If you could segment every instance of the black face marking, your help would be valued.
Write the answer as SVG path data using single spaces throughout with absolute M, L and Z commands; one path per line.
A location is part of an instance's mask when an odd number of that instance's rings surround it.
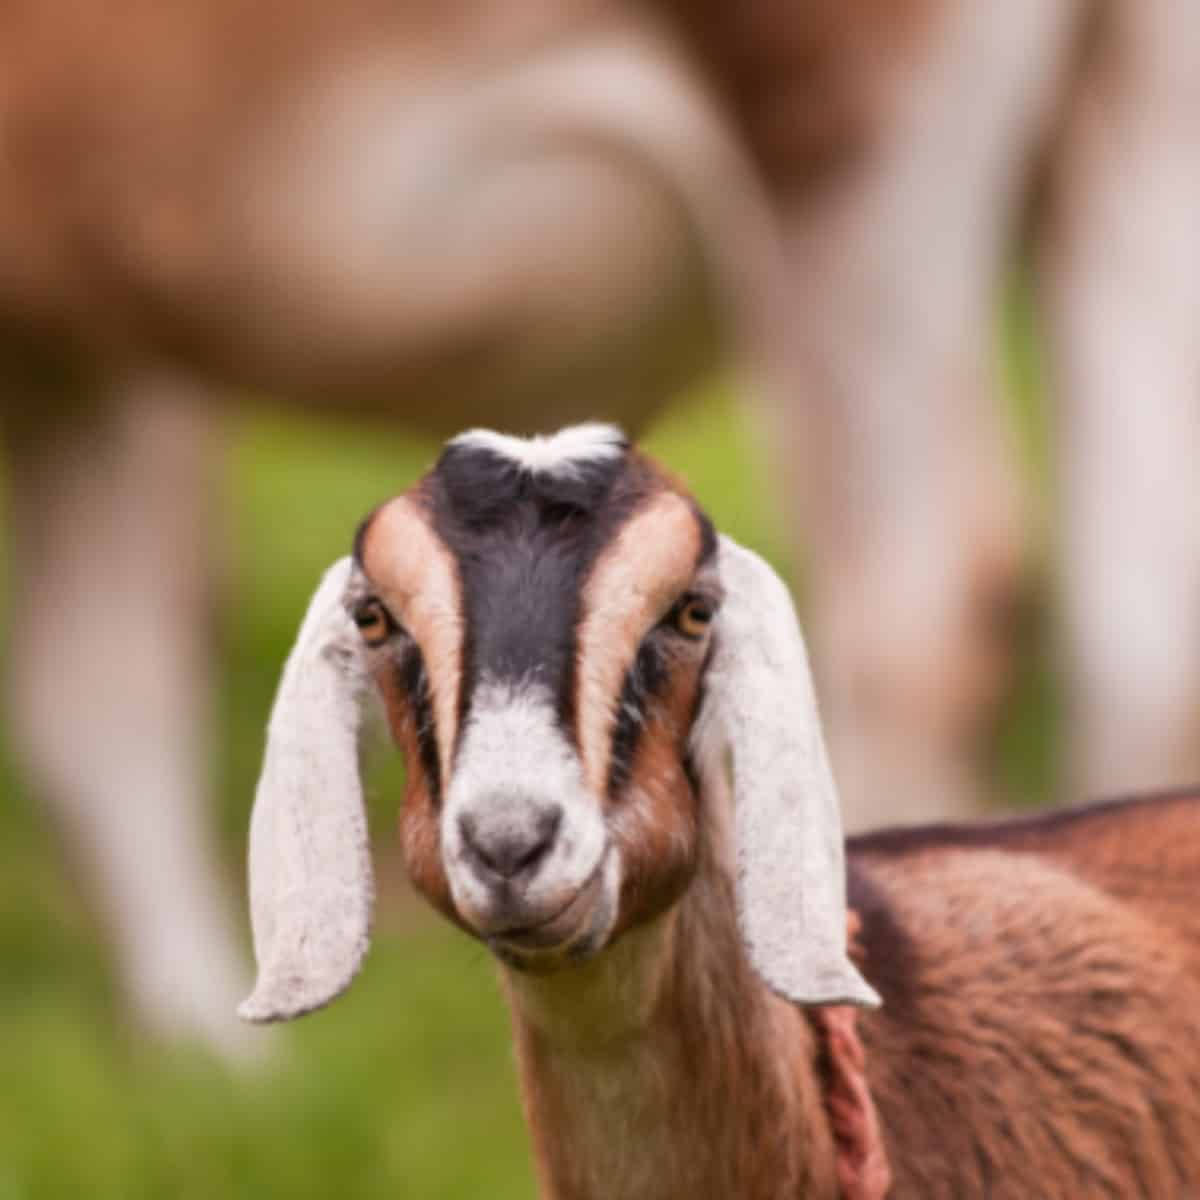
M 488 529 L 504 519 L 514 502 L 524 499 L 536 500 L 550 520 L 595 512 L 604 501 L 614 481 L 627 465 L 627 445 L 620 445 L 620 453 L 597 459 L 582 459 L 563 465 L 559 471 L 533 471 L 502 454 L 482 446 L 451 444 L 442 452 L 433 474 L 454 506 L 456 518 L 465 526 Z
M 396 683 L 411 707 L 421 767 L 427 779 L 431 801 L 436 808 L 441 802 L 441 778 L 435 726 L 428 676 L 420 649 L 414 644 L 407 647 L 395 667 Z
M 698 680 L 687 720 L 688 730 L 692 728 L 706 701 L 708 686 L 708 674 L 715 650 L 715 639 L 710 639 L 699 671 Z M 692 791 L 693 796 L 698 797 L 703 795 L 699 771 L 694 752 L 690 742 L 684 748 L 682 759 L 684 772 Z
M 612 742 L 607 788 L 609 797 L 619 796 L 628 785 L 637 748 L 646 719 L 649 704 L 664 691 L 669 677 L 668 666 L 662 649 L 656 645 L 652 634 L 641 646 L 624 680 Z
M 663 645 L 663 638 L 678 637 L 694 642 L 698 636 L 677 629 L 679 610 L 690 604 L 702 605 L 713 616 L 720 605 L 720 598 L 702 591 L 689 591 L 683 595 L 641 645 L 634 663 L 624 681 L 613 736 L 608 783 L 608 795 L 615 798 L 628 785 L 637 748 L 650 704 L 665 692 L 670 674 L 669 658 Z M 700 667 L 698 687 L 687 720 L 688 729 L 693 724 L 703 702 L 706 675 L 712 658 L 713 645 L 710 639 Z M 685 770 L 691 771 L 690 752 L 685 751 Z M 695 779 L 689 776 L 695 790 Z
M 427 492 L 435 529 L 456 558 L 462 588 L 465 622 L 459 729 L 465 728 L 471 694 L 483 673 L 497 680 L 540 682 L 554 697 L 562 726 L 573 738 L 576 640 L 581 586 L 598 555 L 634 511 L 662 486 L 650 467 L 625 453 L 594 461 L 581 461 L 560 472 L 534 472 L 486 447 L 463 445 L 448 447 L 429 479 Z

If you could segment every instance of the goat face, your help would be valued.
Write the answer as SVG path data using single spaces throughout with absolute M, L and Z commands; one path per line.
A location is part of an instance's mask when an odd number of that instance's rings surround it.
M 515 965 L 541 969 L 596 953 L 614 933 L 659 911 L 676 897 L 694 868 L 697 840 L 696 795 L 689 778 L 687 742 L 721 588 L 714 569 L 716 539 L 708 519 L 665 476 L 606 429 L 565 443 L 566 452 L 529 471 L 523 444 L 469 436 L 454 441 L 418 488 L 380 508 L 365 524 L 359 542 L 362 597 L 352 610 L 369 644 L 371 674 L 383 695 L 394 734 L 406 752 L 411 781 L 401 821 L 410 876 L 433 902 Z
M 532 442 L 479 432 L 454 439 L 422 482 L 374 512 L 359 530 L 354 557 L 334 567 L 310 609 L 277 699 L 252 829 L 250 878 L 261 982 L 243 1012 L 254 1020 L 293 1015 L 324 1002 L 349 982 L 365 949 L 370 870 L 352 744 L 359 691 L 374 683 L 410 769 L 401 832 L 409 874 L 432 903 L 516 968 L 544 973 L 599 954 L 616 936 L 668 908 L 688 885 L 701 853 L 699 791 L 714 805 L 726 790 L 715 785 L 733 758 L 740 915 L 751 959 L 772 986 L 800 1000 L 872 1000 L 872 994 L 845 958 L 840 829 L 799 635 L 785 589 L 762 561 L 717 535 L 693 499 L 609 426 L 585 426 Z

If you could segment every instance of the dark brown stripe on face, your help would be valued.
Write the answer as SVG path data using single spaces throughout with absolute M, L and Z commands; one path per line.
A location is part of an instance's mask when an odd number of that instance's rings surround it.
M 440 806 L 442 794 L 442 781 L 429 681 L 421 651 L 415 644 L 407 649 L 394 669 L 397 687 L 411 708 L 411 716 L 421 767 L 425 774 L 431 800 L 436 807 Z
M 576 640 L 581 588 L 594 562 L 629 517 L 663 486 L 655 470 L 639 457 L 623 454 L 598 461 L 582 461 L 553 472 L 534 472 L 499 453 L 478 445 L 451 445 L 427 481 L 434 526 L 455 557 L 462 586 L 467 635 L 464 646 L 459 729 L 464 727 L 473 691 L 482 677 L 541 685 L 553 696 L 564 732 L 574 739 L 576 692 Z
M 607 791 L 610 797 L 617 797 L 628 784 L 635 755 L 650 713 L 671 683 L 672 671 L 687 664 L 672 661 L 672 638 L 681 637 L 668 626 L 674 614 L 670 612 L 658 628 L 651 630 L 643 640 L 622 685 L 613 732 Z M 707 517 L 697 509 L 696 515 L 702 530 L 712 535 L 710 539 L 702 538 L 697 572 L 715 554 L 716 540 Z M 698 673 L 697 702 L 687 717 L 686 726 L 690 727 L 696 712 L 712 652 L 712 643 L 710 638 Z
M 579 668 L 578 679 L 579 744 L 589 785 L 602 794 L 610 784 L 615 740 L 620 728 L 619 697 L 628 694 L 627 683 L 648 634 L 692 582 L 704 550 L 704 525 L 689 499 L 664 487 L 623 524 L 597 561 L 584 587 L 578 643 Z M 631 755 L 640 736 L 635 729 L 626 729 L 621 752 Z
M 629 783 L 634 758 L 647 717 L 648 706 L 662 693 L 668 679 L 668 668 L 662 651 L 651 642 L 644 642 L 625 678 L 620 698 L 612 740 L 607 789 L 609 797 L 616 796 L 623 792 Z

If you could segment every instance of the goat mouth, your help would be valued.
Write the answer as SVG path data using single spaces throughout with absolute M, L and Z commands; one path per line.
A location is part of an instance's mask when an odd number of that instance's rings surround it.
M 604 865 L 602 861 L 566 904 L 550 916 L 533 924 L 499 930 L 489 934 L 485 940 L 491 950 L 506 963 L 519 969 L 535 969 L 563 956 L 576 957 L 576 947 L 586 951 L 597 925 L 597 909 L 604 907 L 601 903 L 604 887 Z

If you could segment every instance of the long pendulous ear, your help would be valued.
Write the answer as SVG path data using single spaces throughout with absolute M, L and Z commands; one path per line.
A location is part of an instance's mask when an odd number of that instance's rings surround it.
M 359 771 L 357 742 L 367 678 L 364 649 L 346 610 L 346 596 L 355 571 L 351 558 L 342 558 L 328 570 L 311 602 L 285 669 L 270 719 L 264 763 L 256 794 L 250 830 L 249 885 L 258 979 L 253 993 L 238 1010 L 247 1021 L 267 1022 L 300 1016 L 329 1002 L 347 987 L 359 969 L 368 945 L 372 888 L 367 829 Z
M 879 1004 L 879 998 L 848 958 L 843 837 L 838 802 L 822 736 L 805 648 L 788 591 L 774 571 L 758 556 L 722 536 L 718 563 L 726 597 L 715 623 L 713 657 L 708 671 L 706 696 L 696 729 L 698 761 L 710 764 L 731 759 L 734 787 L 738 901 L 741 930 L 753 967 L 773 990 L 798 1004 Z

